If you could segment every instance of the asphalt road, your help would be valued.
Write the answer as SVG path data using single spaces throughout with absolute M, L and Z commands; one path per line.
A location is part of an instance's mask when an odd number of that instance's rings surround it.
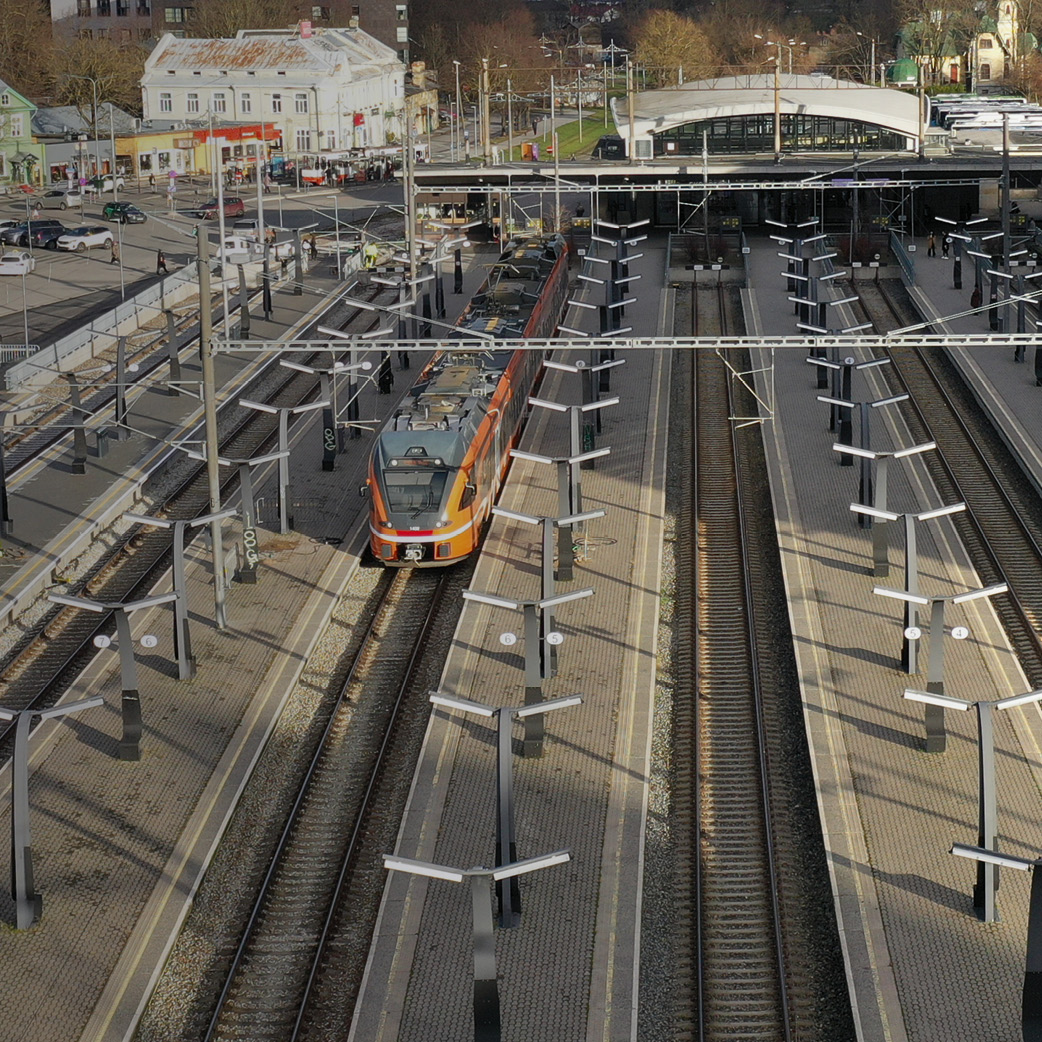
M 20 276 L 0 276 L 0 343 L 24 343 L 27 316 L 30 343 L 45 345 L 116 305 L 123 296 L 132 297 L 136 287 L 156 278 L 157 251 L 163 249 L 170 273 L 194 259 L 196 252 L 195 228 L 201 223 L 187 213 L 193 206 L 212 197 L 209 184 L 180 184 L 174 212 L 168 212 L 165 192 L 128 187 L 118 198 L 132 203 L 148 215 L 144 224 L 122 225 L 101 220 L 102 206 L 113 197 L 109 192 L 81 210 L 44 210 L 40 216 L 61 221 L 68 229 L 83 225 L 108 225 L 120 244 L 120 264 L 110 263 L 110 251 L 98 248 L 81 253 L 35 249 L 36 270 L 23 281 Z M 403 186 L 394 181 L 353 185 L 345 189 L 273 190 L 264 197 L 265 224 L 287 229 L 313 227 L 331 232 L 339 220 L 342 232 L 363 227 L 377 215 L 390 213 L 386 207 L 402 208 Z M 25 219 L 27 196 L 0 198 L 0 218 Z M 241 196 L 246 206 L 246 217 L 257 217 L 255 185 L 226 191 Z M 204 222 L 215 249 L 219 233 L 217 221 Z

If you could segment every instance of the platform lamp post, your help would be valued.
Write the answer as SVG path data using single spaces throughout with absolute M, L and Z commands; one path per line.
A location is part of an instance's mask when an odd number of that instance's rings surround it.
M 927 675 L 927 693 L 937 695 L 944 695 L 944 620 L 946 603 L 958 604 L 1007 592 L 1009 587 L 1003 583 L 954 595 L 925 597 L 878 586 L 872 590 L 875 594 L 903 601 L 907 604 L 930 606 L 930 630 Z M 927 752 L 944 752 L 946 745 L 943 709 L 936 705 L 927 705 L 925 719 L 926 735 L 925 748 Z M 914 625 L 906 632 L 906 638 L 911 642 L 917 642 L 921 635 L 920 627 Z M 969 630 L 963 626 L 952 628 L 953 639 L 965 639 L 969 634 Z
M 372 367 L 369 361 L 351 364 L 336 361 L 328 368 L 316 368 L 292 361 L 280 360 L 280 366 L 290 369 L 318 376 L 320 383 L 319 395 L 323 402 L 322 441 L 322 471 L 334 471 L 338 447 L 336 423 L 336 390 L 335 377 L 350 370 L 368 371 Z
M 573 456 L 550 457 L 519 450 L 511 450 L 510 457 L 555 466 L 557 470 L 558 504 L 559 517 L 569 516 L 571 512 L 571 484 L 570 475 L 573 468 L 581 465 L 585 460 L 605 456 L 610 453 L 610 449 L 604 448 Z M 573 577 L 572 529 L 563 525 L 558 525 L 558 558 L 557 581 L 571 581 Z
M 30 709 L 18 710 L 0 706 L 0 720 L 15 721 L 15 740 L 12 761 L 12 781 L 11 788 L 12 810 L 11 854 L 12 870 L 12 897 L 16 906 L 16 928 L 21 931 L 29 928 L 41 917 L 43 898 L 35 889 L 31 840 L 28 780 L 28 752 L 32 718 L 37 716 L 41 720 L 62 717 L 85 709 L 99 707 L 105 703 L 101 695 L 54 706 L 44 710 Z
M 588 364 L 582 359 L 573 364 L 544 359 L 544 368 L 579 374 L 581 379 L 581 394 L 583 405 L 597 401 L 599 391 L 607 389 L 603 386 L 603 379 L 612 369 L 625 363 L 625 359 L 603 359 L 597 364 Z M 594 446 L 594 431 L 589 424 L 584 424 L 582 441 L 591 450 Z M 595 431 L 600 434 L 600 411 L 595 411 L 596 420 Z M 595 463 L 591 460 L 582 466 L 582 469 L 593 469 Z M 595 388 L 593 378 L 594 374 L 598 374 L 597 386 Z
M 938 222 L 951 226 L 953 230 L 949 234 L 953 241 L 953 288 L 962 289 L 962 242 L 972 242 L 971 237 L 965 234 L 965 229 L 974 225 L 986 222 L 988 218 L 977 218 L 969 220 L 955 221 L 947 218 L 937 217 Z M 986 259 L 991 260 L 990 256 Z
M 333 340 L 346 341 L 351 345 L 348 349 L 349 360 L 345 370 L 348 375 L 348 398 L 345 410 L 345 426 L 348 438 L 353 439 L 359 437 L 363 428 L 360 422 L 359 409 L 359 388 L 355 376 L 359 367 L 357 346 L 355 342 L 359 339 L 373 340 L 391 335 L 395 330 L 389 326 L 380 328 L 358 335 L 348 334 L 341 330 L 319 325 L 315 330 Z M 334 422 L 338 422 L 335 415 Z
M 258 542 L 256 531 L 256 507 L 253 489 L 252 468 L 279 460 L 286 454 L 275 452 L 259 456 L 241 459 L 219 457 L 219 465 L 224 466 L 237 466 L 240 483 L 239 493 L 241 506 L 243 547 L 245 563 L 240 567 L 237 575 L 238 581 L 244 584 L 255 584 L 257 580 L 257 564 L 259 563 Z M 189 457 L 205 461 L 204 455 L 194 450 L 184 450 Z
M 942 713 L 945 708 L 966 711 L 972 708 L 976 710 L 978 735 L 978 847 L 993 850 L 998 848 L 995 754 L 993 730 L 993 712 L 1042 701 L 1042 689 L 992 701 L 981 700 L 973 702 L 906 688 L 904 695 L 907 700 L 937 705 Z M 992 862 L 980 861 L 978 865 L 977 877 L 973 893 L 973 906 L 979 917 L 986 922 L 1000 921 L 995 902 L 998 886 L 997 866 Z
M 289 488 L 289 417 L 325 408 L 329 405 L 328 401 L 323 400 L 292 407 L 277 407 L 240 398 L 238 405 L 278 416 L 279 489 L 279 506 L 280 534 L 287 534 L 292 526 L 294 521 L 291 511 Z
M 129 617 L 133 612 L 176 601 L 177 593 L 171 592 L 131 602 L 99 602 L 62 594 L 49 594 L 48 598 L 51 602 L 101 614 L 112 611 L 115 616 L 121 677 L 121 710 L 123 731 L 119 747 L 119 759 L 130 761 L 140 760 L 140 739 L 142 731 L 142 720 L 138 682 Z M 155 646 L 155 637 L 144 637 L 145 646 Z M 111 641 L 106 637 L 97 647 L 107 647 Z
M 474 982 L 473 992 L 474 1042 L 501 1042 L 501 1017 L 495 957 L 493 908 L 487 880 L 498 882 L 570 861 L 571 855 L 567 849 L 490 869 L 479 867 L 460 869 L 392 855 L 383 855 L 385 869 L 457 883 L 469 881 L 472 911 Z
M 905 576 L 904 593 L 918 596 L 918 572 L 916 522 L 933 519 L 965 511 L 966 504 L 961 502 L 952 505 L 921 512 L 896 513 L 891 511 L 880 510 L 860 504 L 850 504 L 851 511 L 858 513 L 867 513 L 875 519 L 892 522 L 903 519 L 905 535 Z M 909 674 L 918 672 L 917 663 L 917 642 L 907 634 L 916 627 L 917 612 L 913 603 L 906 601 L 901 662 L 902 669 Z
M 880 513 L 887 512 L 888 476 L 889 461 L 916 455 L 936 448 L 936 442 L 931 441 L 904 449 L 885 452 L 877 452 L 866 447 L 855 447 L 833 444 L 833 450 L 839 452 L 849 452 L 867 461 L 876 461 L 875 481 L 869 486 L 872 490 L 871 503 L 866 503 Z M 889 571 L 887 530 L 884 519 L 875 514 L 860 513 L 858 517 L 867 519 L 861 526 L 873 529 L 873 576 L 885 577 Z
M 465 600 L 523 612 L 525 649 L 524 654 L 525 690 L 524 705 L 541 705 L 543 701 L 542 680 L 550 675 L 549 658 L 540 639 L 540 612 L 558 605 L 592 596 L 595 592 L 591 587 L 540 600 L 521 601 L 467 589 L 461 592 Z M 543 756 L 544 722 L 541 713 L 534 713 L 525 718 L 524 752 L 526 757 L 537 758 Z M 510 647 L 516 640 L 513 634 L 502 634 L 501 642 Z M 546 638 L 559 645 L 564 638 L 558 633 L 550 633 Z
M 867 448 L 870 442 L 870 410 L 907 401 L 910 396 L 905 393 L 872 401 L 854 401 L 821 395 L 817 395 L 817 400 L 847 410 L 849 416 L 856 408 L 860 418 L 860 448 Z M 862 503 L 873 501 L 872 479 L 870 461 L 863 453 L 854 453 L 852 441 L 844 445 L 842 442 L 832 447 L 851 459 L 857 454 L 861 461 L 859 477 L 859 498 Z M 871 517 L 867 515 L 859 515 L 859 523 L 864 527 L 871 527 Z
M 889 357 L 875 358 L 858 363 L 852 356 L 839 361 L 815 357 L 806 357 L 805 362 L 830 370 L 833 376 L 832 399 L 851 400 L 852 372 L 876 367 L 890 362 Z M 835 429 L 839 417 L 839 426 L 838 441 L 843 444 L 852 445 L 852 411 L 840 409 L 833 403 L 830 408 L 830 429 Z M 853 460 L 849 454 L 841 454 L 840 463 L 844 466 L 852 466 Z M 853 332 L 866 327 L 862 325 L 839 331 L 843 333 Z M 811 327 L 810 331 L 828 334 L 829 330 L 816 330 Z
M 606 510 L 597 510 L 557 518 L 531 515 L 516 511 L 494 506 L 491 513 L 522 523 L 541 526 L 541 601 L 545 602 L 552 599 L 556 594 L 553 560 L 554 554 L 553 528 L 566 528 L 571 531 L 587 521 L 605 516 Z M 549 649 L 549 676 L 557 675 L 557 643 L 549 639 L 553 624 L 553 610 L 548 608 L 540 613 L 540 639 Z
M 1000 867 L 1005 867 L 1025 871 L 1036 869 L 1032 877 L 1028 918 L 1026 961 L 1022 994 L 1022 1006 L 1021 1017 L 1023 1042 L 1042 1042 L 1042 872 L 1036 870 L 1042 867 L 1042 858 L 1028 859 L 999 853 L 990 849 L 955 843 L 950 849 L 951 854 Z
M 532 397 L 528 399 L 530 405 L 561 413 L 568 413 L 570 428 L 569 457 L 573 459 L 585 457 L 580 463 L 569 466 L 570 488 L 570 505 L 568 513 L 577 514 L 582 512 L 581 480 L 579 474 L 582 463 L 595 458 L 590 455 L 593 450 L 592 444 L 588 447 L 583 444 L 583 429 L 582 418 L 588 413 L 618 404 L 621 398 L 616 397 L 577 405 L 566 405 Z
M 579 694 L 548 700 L 537 706 L 491 706 L 477 701 L 432 691 L 429 696 L 432 704 L 461 711 L 496 721 L 497 741 L 497 801 L 496 868 L 517 861 L 513 783 L 512 726 L 515 719 L 522 719 L 534 713 L 543 713 L 582 704 L 583 696 Z M 499 911 L 499 924 L 503 929 L 520 926 L 522 909 L 519 883 L 516 876 L 510 878 L 509 885 L 497 880 L 496 889 Z
M 138 524 L 169 529 L 173 531 L 172 554 L 173 589 L 175 593 L 173 639 L 178 668 L 178 680 L 192 679 L 196 673 L 196 661 L 191 652 L 191 646 L 185 570 L 185 529 L 214 523 L 234 516 L 238 512 L 233 508 L 226 508 L 219 512 L 205 515 L 189 520 L 172 520 L 127 512 L 123 514 L 123 519 Z

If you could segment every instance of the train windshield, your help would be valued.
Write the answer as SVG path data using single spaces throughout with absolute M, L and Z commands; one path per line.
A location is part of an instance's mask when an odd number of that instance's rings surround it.
M 389 513 L 404 513 L 415 518 L 421 514 L 439 509 L 444 491 L 448 471 L 431 469 L 408 469 L 386 468 L 384 472 L 384 486 Z

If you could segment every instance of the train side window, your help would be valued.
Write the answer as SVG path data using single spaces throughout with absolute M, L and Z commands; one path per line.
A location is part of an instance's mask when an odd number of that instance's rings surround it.
M 476 486 L 471 483 L 466 483 L 464 487 L 460 502 L 460 508 L 464 509 L 470 506 L 473 502 L 476 496 Z

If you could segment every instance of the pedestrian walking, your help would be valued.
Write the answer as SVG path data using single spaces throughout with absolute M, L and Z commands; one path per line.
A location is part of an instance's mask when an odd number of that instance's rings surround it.
M 973 309 L 977 309 L 981 307 L 982 301 L 982 293 L 979 285 L 976 284 L 970 298 L 970 307 Z
M 398 353 L 399 369 L 402 370 L 406 370 L 410 369 L 409 350 L 398 350 L 397 355 Z
M 288 256 L 283 255 L 280 260 L 280 269 L 281 275 L 284 279 L 287 275 L 288 269 Z
M 931 231 L 928 236 L 927 243 L 927 253 L 928 257 L 936 257 L 936 240 L 934 232 Z
M 165 255 L 162 249 L 157 251 L 156 274 L 159 275 L 168 273 L 167 265 Z
M 376 375 L 379 394 L 389 394 L 394 386 L 394 377 L 389 352 L 384 352 Z
M 154 172 L 150 172 L 148 180 L 150 191 L 154 192 L 156 185 L 156 180 Z
M 118 242 L 114 239 L 110 243 L 110 264 L 115 264 L 119 263 L 120 257 Z
M 948 236 L 945 236 L 942 241 L 942 256 L 945 260 L 949 257 L 949 253 L 952 239 Z
M 41 212 L 40 208 L 38 204 L 34 204 L 31 213 L 31 219 L 35 220 L 41 218 Z
M 317 259 L 318 253 L 317 246 L 314 234 L 312 234 L 307 237 L 306 244 L 310 258 L 313 261 Z

